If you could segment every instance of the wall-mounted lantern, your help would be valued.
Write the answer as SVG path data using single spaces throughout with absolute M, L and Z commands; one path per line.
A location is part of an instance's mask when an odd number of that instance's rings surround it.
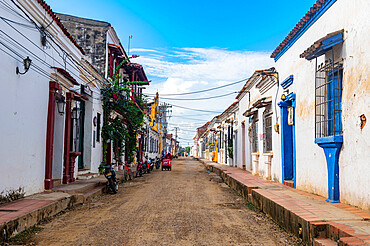
M 18 67 L 16 67 L 16 74 L 22 74 L 22 75 L 24 74 L 29 70 L 32 60 L 27 56 L 28 57 L 23 60 L 24 66 L 25 71 L 22 73 L 20 72 Z
M 80 115 L 81 109 L 76 107 L 74 108 L 73 109 L 71 113 L 71 118 L 74 119 L 78 119 Z
M 63 97 L 62 99 L 58 99 L 57 102 L 57 108 L 60 115 L 63 115 L 65 111 L 65 105 L 66 103 Z

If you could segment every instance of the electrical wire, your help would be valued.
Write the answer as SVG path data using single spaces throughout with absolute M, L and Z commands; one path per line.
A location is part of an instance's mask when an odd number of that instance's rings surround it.
M 218 98 L 228 96 L 236 93 L 240 93 L 239 92 L 235 92 L 235 91 L 233 92 L 232 92 L 221 95 L 214 96 L 202 98 L 170 98 L 162 97 L 162 99 L 169 100 L 192 100 L 190 101 L 199 100 L 206 100 Z
M 49 73 L 34 63 L 33 64 L 30 68 L 32 70 L 38 74 L 48 79 L 51 79 L 55 81 L 61 86 L 65 88 L 67 91 L 77 92 L 67 87 L 61 83 L 59 82 L 57 77 L 53 77 L 53 75 Z M 0 47 L 0 51 L 1 50 L 8 55 L 17 61 L 21 63 L 23 59 L 23 56 L 13 49 L 5 44 L 1 42 L 0 42 L 2 45 L 10 51 L 18 57 L 16 57 L 14 56 L 5 50 Z
M 2 1 L 0 1 L 7 12 L 14 14 L 24 19 L 29 22 L 34 24 L 34 27 L 2 17 L 0 19 L 4 21 L 9 26 L 48 56 L 55 62 L 64 67 L 66 71 L 75 76 L 87 85 L 95 81 L 100 82 L 100 78 L 98 78 L 78 62 L 63 49 L 60 45 L 63 45 L 58 39 L 59 44 L 55 41 L 53 36 L 49 32 L 48 35 L 49 39 L 53 41 L 58 48 L 64 53 L 62 57 L 59 51 L 49 42 L 48 42 L 50 46 L 57 52 L 60 57 L 64 60 L 65 64 L 63 64 L 46 52 L 26 36 L 11 24 L 10 23 L 16 24 L 29 29 L 38 30 L 44 33 L 45 29 L 38 27 L 36 23 L 16 4 L 12 1 L 28 18 L 28 20 L 22 15 L 17 11 Z M 48 68 L 53 67 L 51 65 L 34 53 L 25 47 L 6 33 L 0 30 L 7 38 L 1 37 L 8 42 L 14 46 L 18 46 L 22 48 L 28 52 L 33 55 L 33 57 Z M 57 76 L 54 76 L 40 67 L 33 63 L 30 70 L 33 70 L 40 75 L 49 79 L 52 78 L 62 86 L 70 91 L 75 91 L 71 89 L 58 82 Z M 2 51 L 10 56 L 14 59 L 21 63 L 23 59 L 23 56 L 7 45 L 5 43 L 1 42 L 2 45 L 13 53 L 21 59 L 18 59 L 3 49 L 1 49 Z M 80 75 L 84 76 L 90 83 L 87 83 L 78 75 L 71 71 L 66 69 L 66 63 L 78 71 L 80 71 Z M 82 69 L 95 79 L 91 80 L 79 69 Z M 102 79 L 103 77 L 98 70 L 94 67 L 99 73 Z M 67 62 L 67 57 L 72 63 Z M 53 21 L 47 25 L 47 27 L 51 25 Z M 104 81 L 103 79 L 100 84 L 101 86 Z M 94 99 L 101 100 L 100 98 L 96 98 Z M 88 95 L 86 96 L 93 97 Z M 65 54 L 66 58 L 64 58 Z
M 188 115 L 190 114 L 178 115 L 172 115 L 175 116 L 191 116 L 189 117 L 196 116 L 207 116 L 213 113 L 205 113 L 203 114 L 192 114 Z
M 182 106 L 171 104 L 170 104 L 171 106 L 180 108 L 190 110 L 204 112 L 218 113 L 222 113 L 219 111 L 206 110 L 198 109 L 190 108 Z
M 62 66 L 65 64 L 63 64 L 46 52 L 31 40 L 16 28 L 5 20 L 3 18 L 2 20 L 11 27 L 18 33 L 26 39 L 40 50 L 54 61 L 60 65 Z M 35 58 L 43 60 L 43 63 L 45 63 L 49 65 L 49 67 L 52 67 L 52 65 L 45 62 L 44 60 L 34 53 L 15 40 L 3 31 L 1 29 L 0 32 L 1 32 L 20 46 L 29 52 L 34 55 Z M 77 75 L 73 72 L 70 70 L 67 71 L 71 74 L 72 74 L 82 81 L 86 83 L 86 82 L 82 80 L 79 75 Z M 66 71 L 68 70 L 66 69 L 65 69 Z M 88 81 L 90 81 L 89 79 Z
M 232 83 L 220 86 L 207 89 L 196 91 L 184 93 L 168 94 L 161 94 L 161 96 L 175 96 L 184 95 L 195 94 L 199 93 L 206 92 L 218 89 L 223 88 L 237 84 L 244 82 L 248 80 L 254 76 L 251 76 L 251 77 L 243 79 L 244 80 L 235 81 L 237 82 L 232 82 Z M 155 95 L 153 94 L 147 94 L 150 95 Z
M 184 132 L 187 133 L 195 133 L 196 131 L 196 129 L 192 130 L 186 130 L 179 128 L 178 131 L 178 133 Z M 170 132 L 175 131 L 175 129 L 171 129 L 167 131 L 172 131 Z
M 202 122 L 206 120 L 203 119 L 199 119 L 186 117 L 180 116 L 173 116 L 172 114 L 172 117 L 186 119 L 190 120 L 201 121 Z
M 16 24 L 23 27 L 30 29 L 28 30 L 39 31 L 33 26 L 31 26 L 23 23 L 17 22 L 13 20 L 0 16 L 0 19 L 10 22 L 14 24 Z
M 36 29 L 37 29 L 42 33 L 46 32 L 46 28 L 40 27 L 29 17 L 27 13 L 26 13 L 12 0 L 13 4 L 19 8 L 28 18 L 30 20 L 28 20 L 17 11 L 15 10 L 10 6 L 9 6 L 15 14 L 30 22 L 34 24 Z M 52 59 L 59 64 L 63 66 L 63 65 L 54 58 L 47 53 L 37 45 L 20 32 L 5 20 L 7 20 L 6 18 L 2 20 L 13 28 L 16 31 L 24 37 L 33 44 L 40 49 Z M 75 65 L 77 64 L 88 73 L 97 80 L 99 81 L 100 78 L 97 78 L 82 66 L 79 62 L 73 61 L 77 70 L 79 70 L 77 66 Z M 63 52 L 67 57 L 71 56 L 62 48 L 57 44 L 56 44 Z M 69 71 L 68 71 L 79 79 L 84 83 L 85 81 L 73 72 Z M 85 77 L 89 82 L 88 84 L 89 84 L 93 81 L 88 78 L 87 77 L 84 73 L 80 74 Z M 48 42 L 56 52 L 60 55 L 56 48 L 51 45 L 50 42 Z M 48 37 L 54 41 L 55 44 L 56 42 L 52 38 L 53 36 L 49 33 Z M 51 21 L 47 26 L 47 27 L 53 23 L 53 21 Z M 72 66 L 72 63 L 68 65 Z M 66 59 L 61 58 L 64 60 Z

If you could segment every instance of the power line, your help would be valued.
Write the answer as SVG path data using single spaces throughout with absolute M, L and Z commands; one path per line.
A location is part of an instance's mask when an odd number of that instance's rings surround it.
M 194 114 L 188 115 L 190 114 L 184 114 L 185 117 L 186 116 L 207 116 L 213 113 L 206 113 L 204 114 Z M 180 116 L 182 117 L 183 115 L 173 115 L 171 116 L 177 116 L 175 117 Z
M 22 36 L 39 49 L 45 54 L 58 64 L 62 66 L 64 65 L 65 66 L 65 64 L 63 64 L 46 52 L 31 40 L 16 28 L 5 20 L 3 18 L 2 20 L 11 27 Z M 0 31 L 4 34 L 10 39 L 19 46 L 21 47 L 32 54 L 35 58 L 40 60 L 43 63 L 49 66 L 50 67 L 52 67 L 52 65 L 46 62 L 41 58 L 37 55 L 28 49 L 26 48 L 14 39 L 9 35 L 1 30 Z M 84 82 L 80 77 L 80 76 L 75 74 L 75 73 L 70 70 L 68 70 L 64 67 L 66 71 L 67 71 L 75 76 L 79 79 Z M 87 76 L 82 73 L 80 74 L 82 74 L 86 77 Z M 86 79 L 89 81 L 90 81 L 88 78 Z M 66 53 L 64 50 L 62 51 Z
M 48 37 L 54 42 L 63 53 L 63 58 L 60 54 L 56 48 L 49 42 L 50 46 L 54 49 L 63 60 L 64 62 L 73 67 L 73 65 L 72 64 L 67 62 L 66 59 L 68 57 L 75 66 L 74 67 L 78 70 L 80 69 L 76 66 L 78 66 L 84 70 L 94 78 L 94 79 L 99 81 L 100 78 L 97 78 L 87 70 L 80 64 L 73 59 L 60 45 L 55 42 L 53 35 L 51 35 L 48 31 Z M 5 18 L 1 18 L 2 20 L 16 31 L 43 52 L 47 55 L 54 61 L 58 63 L 58 64 L 62 66 L 64 65 L 65 70 L 67 70 L 65 64 L 62 64 L 49 54 L 47 53 L 36 44 L 8 22 L 9 21 L 14 23 L 18 23 L 17 22 L 9 20 Z M 17 11 L 10 6 L 10 4 L 8 8 L 11 8 L 14 13 L 29 22 L 34 24 L 36 30 L 37 28 L 41 33 L 45 33 L 46 29 L 38 26 L 35 21 L 32 20 L 17 4 L 12 1 L 14 5 L 15 5 L 26 15 L 29 20 L 28 20 L 22 15 Z M 69 72 L 75 76 L 79 79 L 84 83 L 85 81 L 80 78 L 80 76 L 69 70 L 68 72 Z M 80 73 L 90 82 L 88 84 L 92 83 L 95 80 L 90 80 L 84 73 Z M 64 53 L 66 56 L 66 58 L 64 58 Z M 8 36 L 5 32 L 4 34 Z M 53 21 L 49 24 L 50 25 Z
M 247 81 L 248 80 L 253 77 L 250 77 L 248 78 L 234 82 L 221 86 L 211 88 L 197 91 L 190 92 L 184 93 L 168 94 L 162 94 L 162 96 L 173 96 L 184 95 L 195 94 L 199 93 L 206 92 L 218 89 L 223 88 L 230 86 Z M 150 95 L 149 93 L 148 95 Z
M 215 111 L 207 110 L 197 109 L 185 107 L 177 105 L 171 104 L 169 105 L 172 105 L 174 107 L 182 108 L 184 109 L 196 111 L 205 112 L 220 113 L 222 112 L 219 111 Z
M 185 119 L 192 120 L 201 121 L 202 122 L 207 120 L 201 119 L 192 118 L 180 116 L 172 116 L 174 115 L 170 116 L 173 117 Z
M 170 98 L 162 97 L 162 99 L 171 100 L 192 100 L 190 101 L 199 100 L 205 100 L 218 98 L 228 96 L 236 93 L 240 93 L 238 92 L 231 92 L 226 94 L 214 96 L 202 98 Z

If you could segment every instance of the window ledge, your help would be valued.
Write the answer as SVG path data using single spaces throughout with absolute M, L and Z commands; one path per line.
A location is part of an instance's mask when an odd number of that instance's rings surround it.
M 341 143 L 343 143 L 343 136 L 341 135 L 336 135 L 338 136 L 333 136 L 317 138 L 315 139 L 315 143 L 319 145 L 324 144 Z
M 266 152 L 262 154 L 265 156 L 269 156 L 273 157 L 273 152 Z

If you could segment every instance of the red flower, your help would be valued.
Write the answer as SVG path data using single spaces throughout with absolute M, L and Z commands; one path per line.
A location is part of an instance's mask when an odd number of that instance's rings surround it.
M 130 57 L 135 58 L 139 57 L 139 55 L 133 55 Z
M 114 93 L 114 98 L 115 100 L 118 99 L 119 95 L 119 93 Z

